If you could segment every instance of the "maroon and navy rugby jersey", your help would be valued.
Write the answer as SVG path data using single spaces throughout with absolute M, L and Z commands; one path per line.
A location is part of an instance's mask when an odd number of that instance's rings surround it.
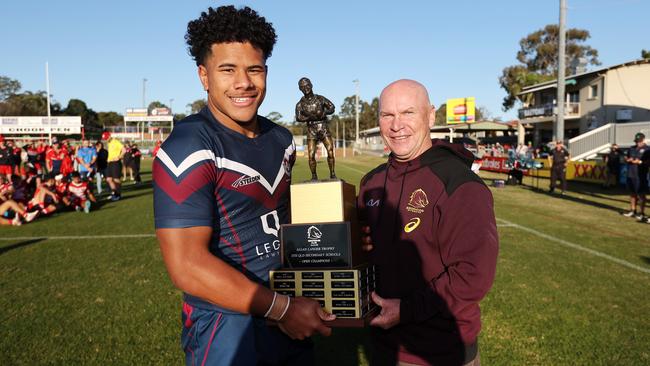
M 286 129 L 258 115 L 260 134 L 254 138 L 249 138 L 224 126 L 214 118 L 207 107 L 200 112 L 188 117 L 179 123 L 157 153 L 153 168 L 154 192 L 154 212 L 156 228 L 183 228 L 201 226 L 211 226 L 213 230 L 210 252 L 239 270 L 257 283 L 267 283 L 269 270 L 277 269 L 280 265 L 279 243 L 278 234 L 280 225 L 289 222 L 288 192 L 291 170 L 295 157 L 295 147 L 291 133 Z M 206 303 L 186 294 L 186 301 Z

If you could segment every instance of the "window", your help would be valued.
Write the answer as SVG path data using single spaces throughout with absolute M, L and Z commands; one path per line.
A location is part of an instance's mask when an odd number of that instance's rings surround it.
M 593 99 L 597 97 L 598 97 L 598 85 L 591 85 L 589 88 L 589 99 Z

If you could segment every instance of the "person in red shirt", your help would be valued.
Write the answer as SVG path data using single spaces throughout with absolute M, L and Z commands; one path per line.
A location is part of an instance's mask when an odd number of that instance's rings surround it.
M 68 182 L 66 178 L 63 174 L 55 175 L 54 192 L 57 197 L 59 202 L 61 202 L 64 206 L 69 207 L 71 203 L 67 196 L 67 192 Z
M 8 225 L 19 226 L 22 224 L 23 220 L 26 222 L 31 222 L 36 216 L 39 212 L 34 212 L 28 213 L 22 205 L 12 200 L 9 200 L 4 202 L 0 203 L 0 226 Z M 13 211 L 14 213 L 14 219 L 8 219 L 3 217 L 6 213 Z
M 89 187 L 89 183 L 81 180 L 80 173 L 75 171 L 71 175 L 71 182 L 67 186 L 67 198 L 70 202 L 70 204 L 77 212 L 82 210 L 86 213 L 90 213 L 91 202 L 96 203 L 96 200 Z
M 162 141 L 161 140 L 157 140 L 154 148 L 152 152 L 152 155 L 155 160 L 155 158 L 159 150 L 162 143 Z
M 74 166 L 72 158 L 70 153 L 70 149 L 69 148 L 65 148 L 65 144 L 62 150 L 63 154 L 60 156 L 62 156 L 62 160 L 61 164 L 60 173 L 67 177 L 74 171 Z
M 0 202 L 4 202 L 5 201 L 10 200 L 13 193 L 13 186 L 11 180 L 6 178 L 4 175 L 0 175 Z
M 37 175 L 42 175 L 44 173 L 43 168 L 45 164 L 45 156 L 47 149 L 47 145 L 42 141 L 41 140 L 36 148 L 36 157 L 34 165 L 34 167 L 37 171 Z
M 58 140 L 56 138 L 52 138 L 52 147 L 46 153 L 46 165 L 48 172 L 54 175 L 58 175 L 61 171 L 61 167 L 64 157 L 64 151 L 60 147 Z
M 45 177 L 44 181 L 36 190 L 33 198 L 29 201 L 27 211 L 32 212 L 38 212 L 44 215 L 49 215 L 57 210 L 56 204 L 60 202 L 59 198 L 55 192 L 55 179 L 53 175 L 49 174 Z
M 14 216 L 13 220 L 9 220 L 5 218 L 0 218 L 0 225 L 21 225 L 23 221 L 28 222 L 32 221 L 38 213 L 29 214 L 25 209 L 24 201 L 25 193 L 23 183 L 19 178 L 14 182 L 8 181 L 4 176 L 0 175 L 0 217 L 4 215 L 8 212 L 13 212 Z M 18 184 L 15 187 L 14 184 Z

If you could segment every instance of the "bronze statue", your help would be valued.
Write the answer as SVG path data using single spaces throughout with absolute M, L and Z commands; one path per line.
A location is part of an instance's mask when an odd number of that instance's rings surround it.
M 296 105 L 296 120 L 299 122 L 306 122 L 307 126 L 307 134 L 309 165 L 312 175 L 312 180 L 317 180 L 316 165 L 317 165 L 315 157 L 318 142 L 322 142 L 326 149 L 328 154 L 327 159 L 330 172 L 330 178 L 336 178 L 334 169 L 335 161 L 333 147 L 333 141 L 328 126 L 327 116 L 334 113 L 335 107 L 331 101 L 324 97 L 313 93 L 311 81 L 308 78 L 304 77 L 299 80 L 299 88 L 304 95 Z

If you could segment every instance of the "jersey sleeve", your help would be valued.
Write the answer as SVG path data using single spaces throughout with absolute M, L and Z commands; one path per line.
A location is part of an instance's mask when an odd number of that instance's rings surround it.
M 159 150 L 153 164 L 154 214 L 156 228 L 183 228 L 201 226 L 213 226 L 217 219 L 214 194 L 216 182 L 217 172 L 214 153 L 210 146 L 209 139 L 202 136 L 202 130 L 195 127 L 193 123 L 181 123 L 174 130 Z

